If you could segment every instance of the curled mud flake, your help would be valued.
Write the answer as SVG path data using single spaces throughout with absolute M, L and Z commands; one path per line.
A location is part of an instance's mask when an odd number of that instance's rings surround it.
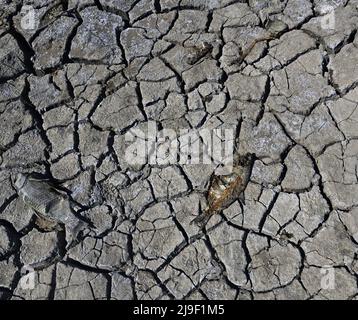
M 38 217 L 36 223 L 38 227 L 45 231 L 56 229 L 61 230 L 61 225 L 65 226 L 67 242 L 69 246 L 77 237 L 81 230 L 85 229 L 85 223 L 77 218 L 74 213 L 75 208 L 67 194 L 51 184 L 47 180 L 39 178 L 32 174 L 25 174 L 19 173 L 16 178 L 14 184 L 17 191 L 24 203 L 33 209 Z
M 212 45 L 207 42 L 204 42 L 197 46 L 190 47 L 190 51 L 191 50 L 188 54 L 186 58 L 186 62 L 190 65 L 194 65 L 195 64 L 201 59 L 207 55 L 208 53 L 212 51 L 213 47 Z
M 276 37 L 280 35 L 288 29 L 288 25 L 284 22 L 278 19 L 274 20 L 271 20 L 267 23 L 266 28 L 269 33 L 273 36 Z
M 245 189 L 249 181 L 254 161 L 254 154 L 239 155 L 237 154 L 234 159 L 232 172 L 226 175 L 217 175 L 214 173 L 212 177 L 207 196 L 208 206 L 205 211 L 192 221 L 192 223 L 196 223 L 201 226 L 205 225 L 213 214 L 216 214 L 229 207 L 233 202 L 237 200 Z

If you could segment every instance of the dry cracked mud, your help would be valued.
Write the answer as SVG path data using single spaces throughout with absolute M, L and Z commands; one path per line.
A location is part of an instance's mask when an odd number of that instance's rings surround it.
M 52 0 L 16 1 L 0 0 L 0 299 L 356 299 L 358 295 L 358 20 L 358 0 L 108 0 L 62 1 Z M 215 167 L 209 164 L 145 162 L 130 163 L 126 158 L 127 134 L 134 130 L 144 130 L 150 123 L 155 129 L 190 130 L 229 128 L 233 130 L 241 151 L 252 153 L 256 156 L 243 201 L 239 199 L 211 219 L 203 230 L 191 222 L 205 207 L 208 186 Z M 67 249 L 64 229 L 43 230 L 32 210 L 22 201 L 13 185 L 13 177 L 20 172 L 41 174 L 67 190 L 82 209 L 80 216 L 91 223 L 92 231 L 81 238 L 76 246 Z M 34 26 L 29 27 L 31 16 L 22 10 L 28 4 L 34 15 Z

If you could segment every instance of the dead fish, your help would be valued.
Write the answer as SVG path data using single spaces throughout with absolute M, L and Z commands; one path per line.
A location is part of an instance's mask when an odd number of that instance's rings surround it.
M 210 184 L 207 197 L 208 205 L 204 212 L 194 219 L 191 223 L 195 223 L 203 227 L 208 222 L 212 215 L 220 212 L 228 207 L 239 198 L 242 193 L 246 188 L 250 177 L 255 156 L 249 153 L 241 156 L 236 153 L 233 163 L 233 168 L 231 173 L 227 175 L 217 175 L 213 174 Z
M 197 63 L 197 62 L 208 54 L 213 48 L 213 46 L 207 42 L 203 42 L 198 46 L 191 47 L 191 52 L 187 55 L 186 60 L 186 61 L 189 65 L 193 65 Z
M 48 225 L 53 226 L 61 224 L 65 227 L 67 244 L 69 246 L 77 237 L 80 231 L 85 227 L 86 223 L 83 221 L 78 219 L 73 212 L 76 209 L 69 199 L 68 195 L 52 185 L 47 181 L 43 179 L 39 179 L 34 176 L 35 175 L 19 173 L 16 177 L 14 185 L 19 195 L 25 203 L 34 210 L 39 220 L 39 225 Z
M 239 48 L 239 57 L 228 64 L 231 65 L 237 64 L 239 65 L 244 62 L 244 61 L 247 57 L 253 50 L 257 43 L 259 43 L 265 41 L 269 41 L 274 39 L 273 35 L 267 35 L 269 36 L 264 36 L 260 38 L 253 40 L 251 44 L 245 49 Z
M 274 20 L 271 20 L 267 22 L 266 29 L 268 31 L 268 35 L 263 36 L 252 41 L 247 48 L 243 49 L 244 48 L 239 48 L 239 57 L 231 62 L 230 61 L 229 65 L 233 65 L 236 64 L 240 65 L 253 50 L 256 45 L 257 44 L 264 41 L 269 41 L 273 40 L 277 38 L 286 31 L 288 30 L 288 25 L 284 22 L 278 19 Z

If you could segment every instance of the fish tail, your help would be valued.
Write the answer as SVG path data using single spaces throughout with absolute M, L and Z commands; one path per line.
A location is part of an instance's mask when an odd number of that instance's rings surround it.
M 69 227 L 66 229 L 66 239 L 67 243 L 66 250 L 68 250 L 78 244 L 85 236 L 84 232 L 85 232 L 87 225 L 87 223 L 81 220 L 79 220 L 73 227 Z
M 200 227 L 204 227 L 208 222 L 210 219 L 212 215 L 209 212 L 205 211 L 205 212 L 199 215 L 189 223 L 192 225 L 192 224 L 196 224 L 200 226 Z

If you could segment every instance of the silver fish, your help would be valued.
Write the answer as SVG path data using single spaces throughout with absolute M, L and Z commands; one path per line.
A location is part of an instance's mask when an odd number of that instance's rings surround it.
M 47 221 L 51 225 L 61 224 L 64 225 L 66 232 L 66 240 L 68 246 L 76 239 L 80 231 L 85 227 L 86 223 L 83 221 L 78 219 L 73 212 L 74 208 L 66 193 L 60 191 L 45 180 L 36 178 L 30 174 L 19 173 L 14 181 L 14 185 L 19 195 L 26 204 L 33 209 L 43 225 L 43 220 Z
M 269 41 L 273 40 L 277 38 L 286 31 L 288 30 L 288 25 L 282 21 L 277 19 L 278 20 L 272 20 L 267 22 L 266 29 L 269 33 L 259 38 L 255 39 L 249 44 L 247 48 L 239 48 L 239 57 L 231 62 L 230 61 L 230 65 L 232 65 L 236 64 L 240 65 L 253 50 L 256 45 L 257 44 L 264 41 Z
M 211 180 L 207 197 L 208 202 L 208 206 L 202 213 L 191 222 L 203 226 L 208 222 L 212 215 L 218 213 L 227 208 L 240 197 L 240 196 L 245 189 L 249 181 L 255 156 L 249 153 L 242 156 L 235 153 L 233 164 L 233 169 L 231 173 L 227 175 L 217 175 L 213 174 Z

